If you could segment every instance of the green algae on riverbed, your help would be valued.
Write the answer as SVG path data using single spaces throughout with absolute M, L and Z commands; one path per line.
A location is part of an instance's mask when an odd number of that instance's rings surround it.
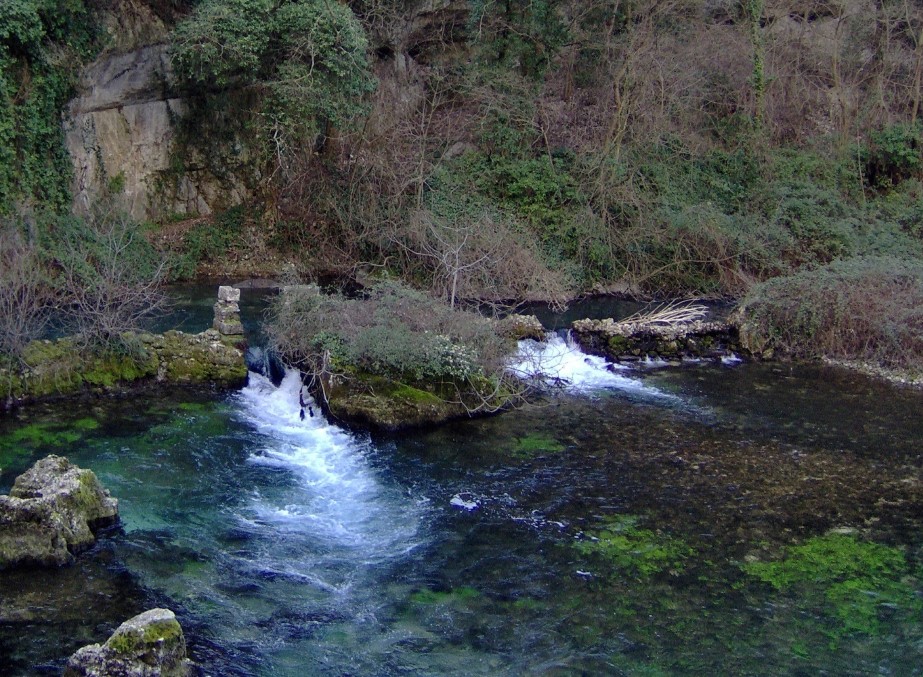
M 574 547 L 581 553 L 600 558 L 611 570 L 611 575 L 619 574 L 636 578 L 646 578 L 666 571 L 675 575 L 683 570 L 684 561 L 695 552 L 679 539 L 639 527 L 640 518 L 630 515 L 621 515 L 609 518 L 599 527 L 584 534 L 582 539 L 575 542 Z
M 881 616 L 917 618 L 923 609 L 923 604 L 918 587 L 920 582 L 912 576 L 904 554 L 901 550 L 881 544 L 860 540 L 854 534 L 835 531 L 786 548 L 780 559 L 765 562 L 752 560 L 741 567 L 749 574 L 794 597 L 798 604 L 825 606 L 840 624 L 832 630 L 837 635 L 854 632 L 872 635 L 881 633 Z
M 542 454 L 553 454 L 562 452 L 567 446 L 552 437 L 539 434 L 531 434 L 518 438 L 512 452 L 515 457 L 522 458 L 530 458 Z

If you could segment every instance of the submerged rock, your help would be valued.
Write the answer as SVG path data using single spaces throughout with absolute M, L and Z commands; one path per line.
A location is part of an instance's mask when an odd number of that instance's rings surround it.
M 104 644 L 95 644 L 81 648 L 69 658 L 64 677 L 183 677 L 192 674 L 193 663 L 187 658 L 185 639 L 182 630 L 173 612 L 167 609 L 158 608 L 140 614 L 121 624 Z
M 62 565 L 71 561 L 74 554 L 95 543 L 95 529 L 118 521 L 117 501 L 104 489 L 94 473 L 71 464 L 66 458 L 52 455 L 39 461 L 25 473 L 17 478 L 8 496 L 0 496 L 0 569 L 18 565 Z

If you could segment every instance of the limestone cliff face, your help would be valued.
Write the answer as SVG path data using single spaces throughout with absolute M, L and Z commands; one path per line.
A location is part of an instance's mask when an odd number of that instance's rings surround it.
M 110 38 L 106 51 L 82 70 L 77 97 L 72 100 L 64 117 L 66 144 L 74 168 L 74 209 L 84 214 L 100 194 L 112 189 L 120 193 L 129 212 L 137 219 L 159 220 L 172 215 L 204 215 L 239 204 L 254 195 L 261 180 L 259 169 L 253 165 L 245 138 L 222 142 L 230 147 L 211 149 L 216 157 L 209 159 L 178 144 L 179 122 L 190 107 L 172 78 L 167 42 L 171 25 L 178 16 L 158 17 L 148 0 L 112 0 L 101 21 Z M 369 129 L 380 133 L 405 119 L 420 103 L 424 95 L 423 79 L 427 62 L 446 57 L 464 27 L 468 4 L 462 0 L 424 0 L 408 3 L 384 20 L 362 17 L 368 31 L 379 88 L 373 97 Z
M 170 165 L 170 153 L 174 135 L 173 122 L 183 109 L 182 101 L 168 94 L 169 63 L 165 45 L 150 45 L 129 52 L 104 55 L 83 71 L 81 78 L 81 95 L 71 103 L 64 123 L 66 144 L 74 165 L 73 195 L 77 212 L 86 212 L 94 198 L 110 186 L 120 184 L 127 208 L 136 219 L 154 216 L 163 206 L 157 204 L 158 182 Z M 190 212 L 207 211 L 208 205 L 194 196 L 181 205 L 170 205 L 173 211 Z
M 172 215 L 203 215 L 238 204 L 252 194 L 246 181 L 239 177 L 247 172 L 246 158 L 219 177 L 202 163 L 185 157 L 177 142 L 178 124 L 188 106 L 174 85 L 167 43 L 170 27 L 142 0 L 116 0 L 101 19 L 109 38 L 108 48 L 92 63 L 83 69 L 79 80 L 77 97 L 71 101 L 63 120 L 67 150 L 72 158 L 74 179 L 72 190 L 75 211 L 84 214 L 99 195 L 114 188 L 122 197 L 126 208 L 137 219 L 157 219 Z

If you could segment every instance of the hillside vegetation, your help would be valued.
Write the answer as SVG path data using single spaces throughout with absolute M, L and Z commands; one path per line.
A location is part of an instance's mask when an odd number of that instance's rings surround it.
M 414 3 L 359 0 L 348 9 L 316 0 L 284 3 L 212 0 L 202 3 L 175 32 L 175 62 L 186 81 L 217 84 L 199 99 L 202 109 L 221 109 L 228 86 L 255 87 L 264 93 L 255 105 L 265 158 L 266 222 L 277 247 L 296 251 L 306 270 L 350 270 L 361 264 L 383 266 L 452 299 L 482 297 L 562 296 L 580 290 L 618 285 L 637 294 L 741 295 L 756 281 L 855 256 L 917 257 L 920 253 L 923 128 L 920 121 L 923 9 L 910 1 L 764 2 L 622 1 L 444 2 L 428 13 Z M 195 33 L 208 33 L 221 11 L 233 11 L 242 25 L 224 28 L 222 57 L 212 58 Z
M 616 289 L 637 295 L 760 296 L 764 280 L 808 273 L 843 280 L 841 261 L 860 260 L 856 268 L 919 260 L 923 233 L 923 6 L 911 0 L 456 0 L 421 2 L 414 0 L 146 0 L 172 27 L 170 46 L 178 89 L 189 103 L 176 151 L 179 159 L 194 146 L 218 166 L 230 150 L 246 146 L 259 190 L 240 218 L 220 218 L 194 226 L 179 252 L 186 271 L 254 238 L 311 277 L 328 274 L 357 276 L 384 270 L 455 304 L 468 300 L 562 299 L 582 291 Z M 9 217 L 66 209 L 66 174 L 56 117 L 73 85 L 62 66 L 106 48 L 98 17 L 119 4 L 102 0 L 3 0 L 13 9 L 0 18 L 0 204 Z M 900 313 L 914 315 L 916 295 Z

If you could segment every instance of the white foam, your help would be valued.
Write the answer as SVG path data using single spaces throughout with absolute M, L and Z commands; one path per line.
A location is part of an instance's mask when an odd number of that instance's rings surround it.
M 627 376 L 632 370 L 627 366 L 607 362 L 604 358 L 584 353 L 575 343 L 555 334 L 549 334 L 544 342 L 529 340 L 520 341 L 516 358 L 508 368 L 509 372 L 523 379 L 540 382 L 576 394 L 588 394 L 594 391 L 611 389 L 631 392 L 651 397 L 677 399 L 673 396 L 645 385 L 641 380 Z
M 299 391 L 301 387 L 300 373 L 288 371 L 278 388 L 260 374 L 250 373 L 248 386 L 239 393 L 243 416 L 264 438 L 259 451 L 249 457 L 248 462 L 289 472 L 295 477 L 295 485 L 274 498 L 261 494 L 253 495 L 252 517 L 257 523 L 282 535 L 300 535 L 325 546 L 345 547 L 359 550 L 365 557 L 374 559 L 404 552 L 412 546 L 419 523 L 420 510 L 413 500 L 392 488 L 385 487 L 367 461 L 368 446 L 338 427 L 328 424 L 322 415 L 300 417 Z M 305 403 L 314 407 L 314 401 L 306 396 Z

